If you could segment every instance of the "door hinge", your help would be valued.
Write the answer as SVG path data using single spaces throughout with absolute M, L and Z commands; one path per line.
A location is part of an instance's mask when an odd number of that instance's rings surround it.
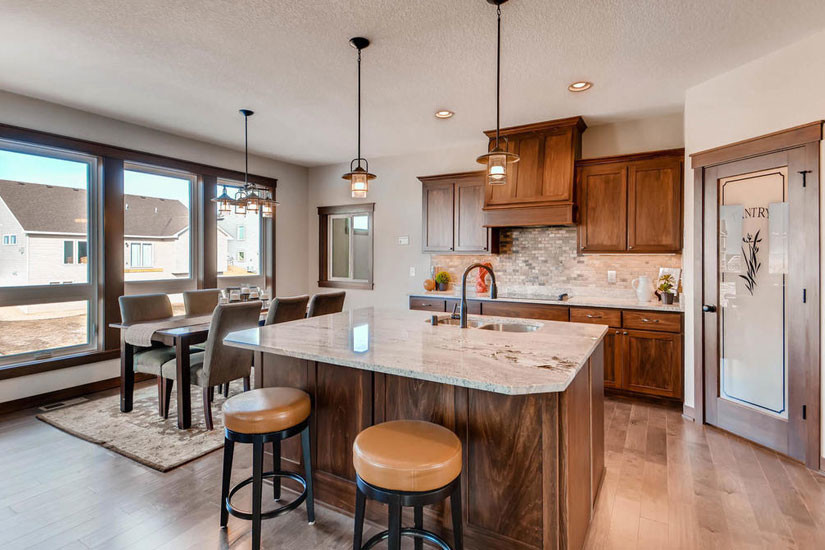
M 802 410 L 802 419 L 805 420 L 806 420 L 807 413 L 807 409 L 806 405 L 803 405 Z
M 807 297 L 807 289 L 803 289 L 803 303 L 806 303 Z
M 808 173 L 811 173 L 811 170 L 805 170 L 797 172 L 802 175 L 802 187 L 805 188 L 806 186 L 806 177 Z

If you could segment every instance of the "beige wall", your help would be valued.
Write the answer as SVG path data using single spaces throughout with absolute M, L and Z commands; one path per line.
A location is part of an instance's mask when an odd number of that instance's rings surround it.
M 236 170 L 243 170 L 244 161 L 242 152 L 171 134 L 11 93 L 0 91 L 0 123 L 12 125 L 95 141 Z M 307 168 L 253 155 L 250 159 L 250 171 L 261 175 L 278 178 L 278 199 L 281 204 L 277 213 L 276 292 L 282 295 L 302 294 L 307 290 Z M 0 382 L 0 402 L 90 382 L 119 375 L 116 361 L 62 370 L 57 373 L 12 379 Z M 236 105 L 228 105 L 227 109 L 236 109 Z
M 481 133 L 477 144 L 415 155 L 370 159 L 370 169 L 379 177 L 371 184 L 367 202 L 376 202 L 374 228 L 375 290 L 348 290 L 347 308 L 378 304 L 406 307 L 408 293 L 422 290 L 423 280 L 429 276 L 430 256 L 421 253 L 421 185 L 416 176 L 473 170 L 481 168 L 474 160 L 485 148 L 485 141 Z M 590 127 L 583 133 L 583 156 L 599 156 L 682 147 L 682 114 L 674 114 L 642 121 L 636 120 Z M 309 288 L 317 292 L 318 260 L 317 256 L 318 228 L 317 207 L 359 202 L 351 199 L 347 184 L 340 176 L 348 170 L 348 163 L 309 169 L 309 201 L 308 205 L 310 253 L 308 259 Z M 409 236 L 410 245 L 398 245 L 400 236 Z M 408 271 L 415 267 L 415 276 L 411 278 Z
M 685 113 L 685 141 L 687 154 L 776 131 L 825 118 L 825 58 L 822 54 L 825 49 L 825 32 L 820 32 L 801 41 L 709 80 L 688 90 L 686 94 Z M 685 244 L 686 288 L 689 293 L 696 278 L 690 267 L 695 256 L 691 229 L 694 223 L 700 223 L 692 209 L 685 208 Z M 693 405 L 693 353 L 694 335 L 692 330 L 693 312 L 689 310 L 686 314 L 686 404 Z M 688 166 L 685 189 L 687 206 L 693 203 L 693 173 Z M 823 417 L 825 417 L 825 400 L 823 400 Z M 819 188 L 825 192 L 825 185 Z

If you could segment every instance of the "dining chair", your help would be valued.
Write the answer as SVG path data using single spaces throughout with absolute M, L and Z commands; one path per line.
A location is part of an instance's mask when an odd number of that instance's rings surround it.
M 144 295 L 119 296 L 119 304 L 121 315 L 121 321 L 126 324 L 131 324 L 168 318 L 174 316 L 170 298 L 165 294 L 144 294 Z M 167 417 L 169 412 L 164 408 L 167 401 L 164 397 L 169 391 L 166 386 L 166 382 L 161 375 L 161 368 L 163 364 L 170 360 L 174 361 L 176 354 L 175 348 L 154 343 L 151 347 L 140 347 L 135 350 L 134 359 L 134 372 L 142 373 L 156 376 L 158 389 L 158 411 L 160 416 Z
M 346 293 L 343 291 L 336 292 L 315 294 L 310 301 L 307 317 L 313 317 L 341 312 L 342 311 Z
M 201 387 L 203 391 L 203 408 L 207 430 L 213 430 L 211 406 L 214 396 L 214 387 L 242 378 L 244 379 L 244 391 L 248 390 L 254 351 L 227 346 L 222 342 L 228 333 L 249 328 L 258 327 L 262 302 L 253 301 L 230 304 L 219 304 L 214 310 L 204 351 L 190 355 L 190 383 Z M 176 362 L 173 358 L 162 365 L 161 372 L 163 377 L 174 381 L 177 377 Z M 171 391 L 166 396 L 165 408 L 168 414 Z
M 307 314 L 307 307 L 310 297 L 306 295 L 291 297 L 276 297 L 271 304 L 266 318 L 265 325 L 277 324 L 305 318 Z
M 202 289 L 198 290 L 190 290 L 182 292 L 186 315 L 206 315 L 211 314 L 219 302 L 220 289 Z

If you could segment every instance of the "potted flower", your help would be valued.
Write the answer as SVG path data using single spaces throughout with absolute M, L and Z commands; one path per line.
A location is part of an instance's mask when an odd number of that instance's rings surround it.
M 441 271 L 436 274 L 435 279 L 438 291 L 447 291 L 447 286 L 450 280 L 449 274 L 445 271 Z
M 659 277 L 659 283 L 657 289 L 661 294 L 661 298 L 665 304 L 673 304 L 674 294 L 672 291 L 676 285 L 672 274 L 666 273 Z

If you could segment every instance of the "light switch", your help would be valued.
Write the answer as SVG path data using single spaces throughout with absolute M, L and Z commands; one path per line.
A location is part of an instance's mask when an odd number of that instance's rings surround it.
M 397 239 L 398 245 L 409 245 L 410 241 L 409 237 L 408 235 L 398 236 Z
M 416 274 L 415 267 L 411 266 L 409 269 L 409 276 L 411 277 L 415 277 Z
M 614 270 L 608 270 L 607 273 L 607 282 L 613 284 L 617 283 L 616 271 Z

